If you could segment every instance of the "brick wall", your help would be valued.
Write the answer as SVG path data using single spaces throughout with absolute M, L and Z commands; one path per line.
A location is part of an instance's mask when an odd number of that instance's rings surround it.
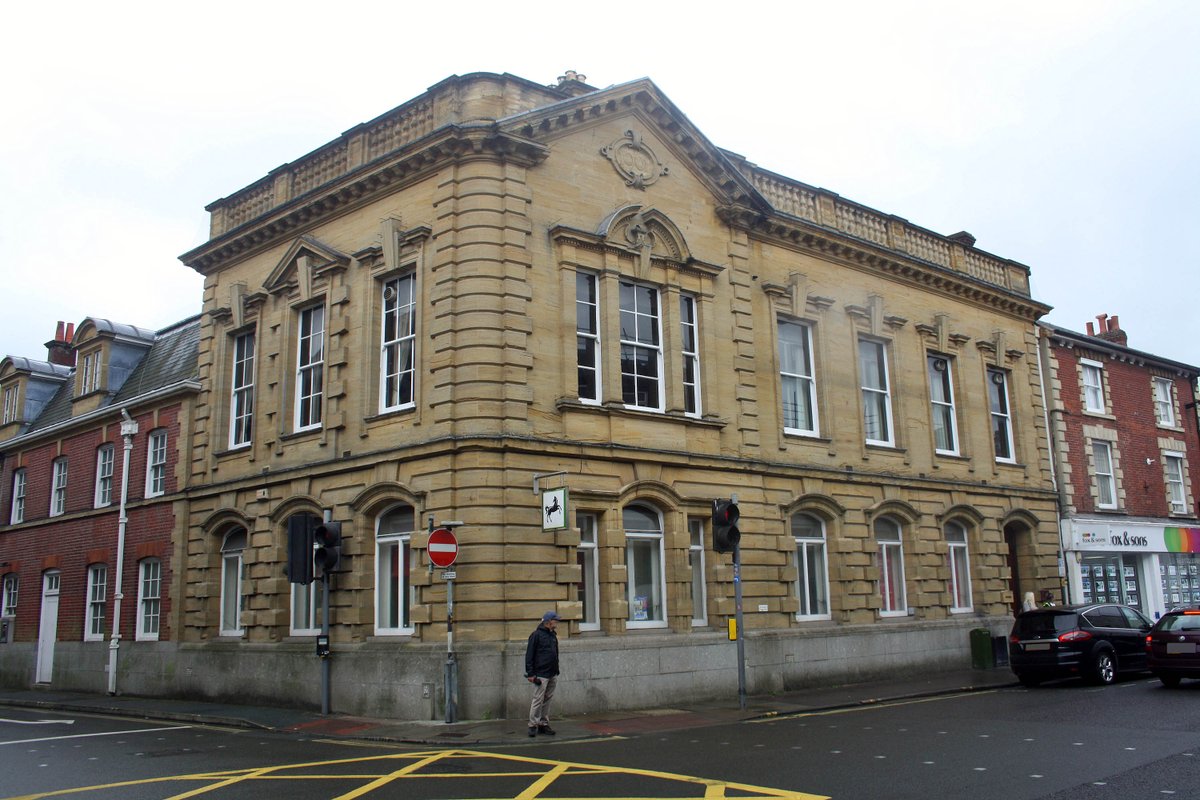
M 1179 445 L 1179 451 L 1185 451 L 1185 480 L 1188 485 L 1188 516 L 1194 516 L 1200 476 L 1200 439 L 1197 432 L 1194 391 L 1190 379 L 1147 363 L 1144 359 L 1119 359 L 1102 350 L 1090 350 L 1057 341 L 1052 345 L 1057 362 L 1066 444 L 1065 457 L 1071 470 L 1071 501 L 1079 513 L 1096 512 L 1095 483 L 1089 432 L 1104 431 L 1111 439 L 1118 494 L 1118 510 L 1134 516 L 1164 517 L 1170 515 L 1163 461 L 1164 441 Z M 1103 364 L 1105 407 L 1104 414 L 1084 411 L 1080 359 Z M 1155 413 L 1153 378 L 1168 378 L 1173 382 L 1175 426 L 1159 426 Z
M 104 562 L 109 568 L 105 614 L 105 638 L 111 633 L 122 470 L 124 451 L 119 422 L 110 419 L 60 437 L 32 441 L 27 448 L 7 451 L 0 474 L 0 519 L 7 524 L 11 510 L 13 471 L 18 468 L 26 469 L 25 521 L 18 525 L 0 525 L 0 564 L 0 576 L 15 572 L 20 578 L 14 641 L 37 641 L 39 631 L 43 573 L 50 569 L 60 569 L 61 575 L 57 637 L 59 641 L 82 641 L 86 616 L 88 566 Z M 176 523 L 172 497 L 178 485 L 175 467 L 180 441 L 180 405 L 174 404 L 135 416 L 139 426 L 130 457 L 129 504 L 123 575 L 122 637 L 133 642 L 137 617 L 139 559 L 154 556 L 162 561 L 160 640 L 171 639 L 173 567 L 171 542 Z M 166 493 L 160 498 L 144 499 L 149 432 L 159 427 L 168 430 Z M 115 446 L 112 504 L 98 510 L 94 506 L 98 446 L 107 442 Z M 58 457 L 68 458 L 67 500 L 64 515 L 49 517 L 53 462 Z

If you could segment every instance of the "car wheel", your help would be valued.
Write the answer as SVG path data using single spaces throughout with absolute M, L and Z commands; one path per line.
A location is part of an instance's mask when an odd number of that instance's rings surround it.
M 1024 686 L 1028 688 L 1033 688 L 1039 686 L 1042 681 L 1040 678 L 1029 675 L 1019 675 L 1018 678 L 1019 682 Z
M 1116 673 L 1116 664 L 1114 654 L 1110 651 L 1105 650 L 1095 655 L 1093 662 L 1092 675 L 1094 682 L 1100 685 L 1109 685 L 1114 681 Z
M 1181 677 L 1177 675 L 1158 675 L 1159 679 L 1165 688 L 1175 688 L 1179 686 L 1181 682 Z

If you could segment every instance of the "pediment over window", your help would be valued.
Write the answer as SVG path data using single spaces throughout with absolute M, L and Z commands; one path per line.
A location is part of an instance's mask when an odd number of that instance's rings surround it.
M 943 353 L 954 353 L 970 341 L 970 337 L 964 334 L 954 332 L 950 330 L 949 314 L 940 313 L 935 315 L 932 323 L 917 323 L 914 328 L 925 340 L 928 347 Z
M 284 292 L 297 291 L 302 299 L 306 299 L 312 295 L 313 285 L 321 279 L 328 279 L 329 273 L 346 269 L 350 262 L 350 256 L 310 236 L 301 236 L 295 240 L 264 282 L 264 289 L 269 293 L 275 294 Z
M 908 322 L 906 318 L 886 313 L 884 298 L 879 295 L 873 294 L 868 297 L 865 305 L 849 304 L 845 305 L 844 309 L 860 330 L 875 336 L 887 335 L 903 327 Z
M 633 256 L 635 274 L 640 278 L 647 278 L 654 269 L 663 269 L 669 272 L 689 273 L 713 279 L 723 271 L 723 267 L 694 257 L 680 229 L 667 215 L 656 209 L 638 204 L 631 204 L 620 208 L 605 217 L 593 232 L 559 226 L 550 229 L 551 238 L 560 245 L 575 247 L 594 252 L 607 252 L 622 257 Z
M 668 259 L 678 262 L 687 262 L 692 258 L 681 230 L 661 211 L 640 205 L 625 206 L 603 220 L 596 232 L 610 244 L 636 251 L 648 250 L 651 257 Z

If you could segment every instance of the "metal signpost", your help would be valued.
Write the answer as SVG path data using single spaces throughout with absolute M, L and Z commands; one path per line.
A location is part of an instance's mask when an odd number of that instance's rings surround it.
M 448 569 L 454 564 L 458 554 L 458 545 L 456 537 L 451 528 L 461 525 L 461 522 L 444 522 L 440 528 L 434 529 L 432 516 L 429 520 L 430 535 L 427 550 L 432 565 L 446 570 L 440 575 L 447 583 L 447 656 L 444 673 L 445 709 L 445 721 L 448 725 L 457 721 L 457 665 L 453 642 L 453 612 L 455 572 Z

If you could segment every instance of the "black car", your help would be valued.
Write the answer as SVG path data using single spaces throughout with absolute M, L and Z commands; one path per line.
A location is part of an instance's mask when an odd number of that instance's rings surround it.
M 1099 684 L 1111 684 L 1119 672 L 1144 672 L 1147 668 L 1145 639 L 1152 626 L 1150 620 L 1132 607 L 1112 604 L 1083 604 L 1035 609 L 1018 614 L 1009 638 L 1010 667 L 1024 686 L 1035 686 L 1043 681 L 1060 678 L 1082 677 Z
M 1187 608 L 1168 611 L 1157 621 L 1145 639 L 1145 645 L 1148 667 L 1164 686 L 1171 688 L 1178 686 L 1182 678 L 1200 678 L 1200 608 Z

